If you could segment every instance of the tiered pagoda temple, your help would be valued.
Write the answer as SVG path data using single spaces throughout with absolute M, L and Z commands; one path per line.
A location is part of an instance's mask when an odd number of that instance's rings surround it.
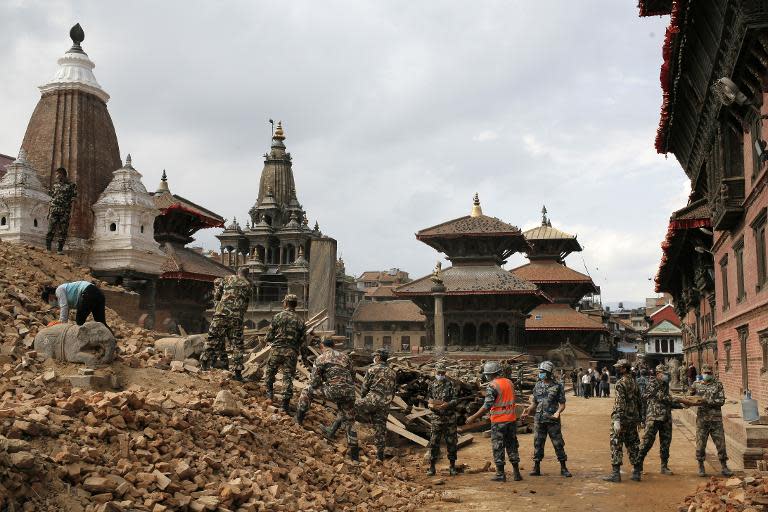
M 554 228 L 547 216 L 547 210 L 543 207 L 541 225 L 523 233 L 530 247 L 526 252 L 530 262 L 511 271 L 515 275 L 535 284 L 552 299 L 551 303 L 542 304 L 535 308 L 525 322 L 525 345 L 529 353 L 543 356 L 548 352 L 570 343 L 573 348 L 581 351 L 591 358 L 609 360 L 612 356 L 607 337 L 607 328 L 595 318 L 577 311 L 575 307 L 585 295 L 599 293 L 591 277 L 567 267 L 565 259 L 570 253 L 583 251 L 576 236 Z
M 445 288 L 443 303 L 447 350 L 523 350 L 525 318 L 533 308 L 551 301 L 546 293 L 529 281 L 502 268 L 507 258 L 514 253 L 530 251 L 530 247 L 520 229 L 496 218 L 483 215 L 478 197 L 475 193 L 471 214 L 419 231 L 415 237 L 445 255 L 453 265 L 439 273 Z M 410 299 L 420 307 L 427 319 L 428 345 L 434 345 L 434 298 L 432 275 L 423 277 L 394 289 L 396 296 Z
M 346 335 L 351 339 L 351 307 L 344 302 L 346 294 L 337 295 L 337 287 L 345 288 L 343 272 L 337 271 L 344 266 L 337 261 L 337 243 L 333 238 L 323 235 L 316 221 L 313 228 L 309 228 L 307 216 L 297 198 L 291 154 L 286 151 L 284 128 L 279 121 L 273 135 L 270 152 L 264 155 L 264 165 L 260 179 L 257 201 L 249 212 L 249 219 L 244 228 L 234 219 L 218 237 L 221 244 L 222 264 L 235 268 L 245 265 L 249 268 L 249 275 L 254 284 L 254 293 L 245 317 L 247 325 L 261 328 L 267 325 L 276 312 L 282 309 L 282 300 L 286 293 L 294 293 L 299 299 L 297 310 L 299 314 L 312 316 L 326 309 L 329 319 L 322 328 Z M 337 314 L 345 325 L 336 322 Z

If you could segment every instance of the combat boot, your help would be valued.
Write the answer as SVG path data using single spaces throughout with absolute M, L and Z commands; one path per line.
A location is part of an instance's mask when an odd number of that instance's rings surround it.
M 50 252 L 52 251 L 52 241 L 50 240 L 46 240 L 45 245 L 47 251 Z
M 504 464 L 496 464 L 496 472 L 494 476 L 490 479 L 491 481 L 506 482 L 506 477 L 504 469 L 505 468 Z
M 616 483 L 621 482 L 620 465 L 613 465 L 612 468 L 612 472 L 610 475 L 603 477 L 603 480 L 609 482 L 614 482 Z
M 449 472 L 450 476 L 457 476 L 458 473 L 456 468 L 455 465 L 455 461 L 451 459 L 449 467 Z
M 211 366 L 211 362 L 210 357 L 204 352 L 201 356 L 199 360 L 199 366 L 201 370 L 202 371 L 206 371 L 210 370 Z
M 516 481 L 522 481 L 523 479 L 520 472 L 518 463 L 513 463 L 513 480 Z
M 330 427 L 324 428 L 322 430 L 324 436 L 329 440 L 333 440 L 335 437 L 337 432 L 340 427 L 341 423 L 341 419 L 336 419 Z
M 436 472 L 435 463 L 435 461 L 430 461 L 430 466 L 427 472 L 426 471 L 427 476 L 435 476 Z
M 706 473 L 704 465 L 704 461 L 698 461 L 698 476 L 703 477 L 707 476 L 706 475 Z
M 360 450 L 359 446 L 355 446 L 350 448 L 350 459 L 355 462 L 359 462 L 359 456 Z
M 541 475 L 540 468 L 540 461 L 534 461 L 534 465 L 532 470 L 529 474 L 529 476 L 539 476 Z
M 266 397 L 269 401 L 273 401 L 274 399 L 274 393 L 273 386 L 269 385 L 267 385 L 266 390 Z
M 636 481 L 641 481 L 641 477 L 643 470 L 642 464 L 637 464 L 633 466 L 633 471 L 631 476 L 631 480 Z
M 383 448 L 379 448 L 378 450 L 377 448 L 377 454 L 376 456 L 378 460 L 383 462 L 385 458 L 385 452 Z
M 64 243 L 63 241 L 59 241 L 57 245 L 57 254 L 62 255 L 64 254 L 64 250 L 63 252 L 64 247 Z
M 289 414 L 290 414 L 290 399 L 286 398 L 284 398 L 282 402 L 282 407 L 283 411 Z M 303 418 L 306 413 L 306 409 L 305 411 L 303 411 L 302 420 L 303 422 Z
M 244 379 L 242 375 L 241 370 L 234 370 L 233 375 L 233 380 L 240 382 L 244 382 Z
M 664 475 L 673 475 L 673 473 L 668 467 L 668 463 L 666 462 L 662 462 L 660 470 L 660 473 Z
M 561 476 L 568 478 L 573 476 L 572 475 L 568 469 L 567 470 L 566 462 L 564 461 L 560 461 L 560 465 L 561 469 L 560 470 Z
M 721 475 L 728 477 L 729 477 L 733 475 L 733 473 L 727 465 L 727 461 L 725 460 L 721 460 Z

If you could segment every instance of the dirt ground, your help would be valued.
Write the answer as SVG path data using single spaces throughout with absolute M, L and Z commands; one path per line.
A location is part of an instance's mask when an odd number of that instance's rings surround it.
M 519 509 L 545 511 L 598 511 L 633 510 L 676 511 L 684 496 L 694 492 L 697 485 L 705 480 L 697 476 L 693 433 L 680 423 L 675 421 L 669 466 L 675 475 L 665 476 L 659 473 L 660 462 L 657 439 L 645 461 L 642 483 L 629 480 L 631 469 L 625 450 L 621 484 L 603 482 L 600 478 L 610 472 L 609 428 L 613 397 L 584 399 L 570 395 L 568 399 L 567 408 L 563 415 L 563 430 L 569 469 L 573 474 L 572 479 L 559 476 L 559 466 L 549 440 L 545 447 L 545 458 L 542 464 L 542 477 L 532 477 L 527 474 L 532 466 L 533 438 L 531 434 L 519 434 L 522 482 L 512 482 L 511 477 L 511 465 L 507 464 L 508 481 L 504 483 L 490 482 L 491 473 L 467 474 L 452 478 L 447 475 L 445 458 L 438 466 L 438 476 L 432 479 L 425 477 L 425 482 L 446 482 L 435 487 L 458 499 L 458 503 L 443 502 L 435 503 L 420 509 L 424 511 L 494 511 Z M 475 435 L 475 443 L 459 451 L 459 462 L 474 468 L 482 467 L 492 459 L 489 438 L 480 433 Z M 707 471 L 710 475 L 719 473 L 719 462 L 708 453 Z

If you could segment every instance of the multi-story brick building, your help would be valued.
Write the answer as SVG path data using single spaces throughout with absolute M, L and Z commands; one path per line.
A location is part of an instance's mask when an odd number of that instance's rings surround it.
M 657 290 L 672 293 L 686 331 L 685 350 L 688 358 L 695 354 L 702 363 L 710 358 L 716 361 L 717 373 L 730 399 L 740 399 L 748 389 L 763 409 L 768 401 L 768 279 L 766 235 L 768 134 L 764 124 L 768 114 L 768 3 L 754 0 L 640 0 L 640 15 L 671 15 L 662 52 L 661 84 L 663 92 L 661 119 L 656 139 L 657 152 L 674 154 L 692 184 L 688 205 L 672 215 L 657 279 Z M 754 465 L 754 459 L 768 456 L 768 433 L 755 433 L 762 427 L 740 424 L 727 415 L 726 432 L 741 454 L 745 465 Z

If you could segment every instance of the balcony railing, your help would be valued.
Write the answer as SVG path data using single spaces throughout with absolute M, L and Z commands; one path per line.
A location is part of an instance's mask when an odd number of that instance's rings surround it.
M 745 196 L 745 185 L 743 177 L 730 177 L 722 179 L 718 195 L 714 203 L 712 215 L 714 229 L 720 231 L 729 230 L 735 227 L 742 218 L 744 211 L 742 204 Z

